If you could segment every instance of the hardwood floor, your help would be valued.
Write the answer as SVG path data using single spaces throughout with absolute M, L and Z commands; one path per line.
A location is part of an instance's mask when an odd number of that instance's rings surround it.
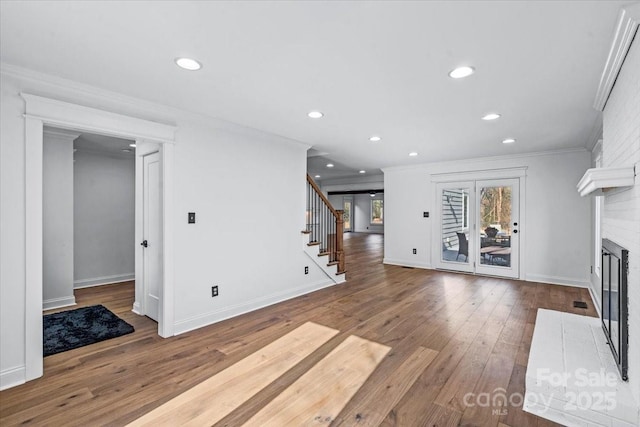
M 277 379 L 259 390 L 218 422 L 219 426 L 239 426 L 251 420 L 279 396 L 304 381 L 307 373 L 353 335 L 391 348 L 369 377 L 337 415 L 320 421 L 337 426 L 366 425 L 399 426 L 549 426 L 554 424 L 524 412 L 517 406 L 499 408 L 465 405 L 465 395 L 505 389 L 508 394 L 523 393 L 527 359 L 537 308 L 544 308 L 596 316 L 588 292 L 584 289 L 382 265 L 382 235 L 349 234 L 345 238 L 348 282 L 169 339 L 158 338 L 156 322 L 132 313 L 133 283 L 126 283 L 76 291 L 79 306 L 101 303 L 135 327 L 136 331 L 132 334 L 45 358 L 45 374 L 42 378 L 0 393 L 0 425 L 126 425 L 229 368 L 309 321 L 339 331 Z M 572 308 L 573 300 L 588 301 L 589 309 Z

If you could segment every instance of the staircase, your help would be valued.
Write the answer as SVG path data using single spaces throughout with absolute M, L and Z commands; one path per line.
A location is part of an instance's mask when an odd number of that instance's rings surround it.
M 346 281 L 345 260 L 343 246 L 343 234 L 344 230 L 343 217 L 343 211 L 334 209 L 311 177 L 307 173 L 307 194 L 306 229 L 302 231 L 304 251 L 325 273 L 328 277 L 336 283 L 342 283 Z

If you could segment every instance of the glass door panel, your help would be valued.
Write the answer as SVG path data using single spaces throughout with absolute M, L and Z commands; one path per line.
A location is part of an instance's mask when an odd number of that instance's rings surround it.
M 484 274 L 518 278 L 519 220 L 518 210 L 519 204 L 519 179 L 503 179 L 503 180 L 481 181 L 476 181 L 476 197 L 478 201 L 477 212 L 477 238 L 478 245 L 476 253 L 478 254 L 476 272 Z
M 352 213 L 353 197 L 345 197 L 343 200 L 343 208 L 344 214 L 343 212 L 344 230 L 346 232 L 351 232 L 353 229 L 353 217 Z
M 470 233 L 473 216 L 473 203 L 474 195 L 472 182 L 461 182 L 441 184 L 437 185 L 438 209 L 437 215 L 439 236 L 437 237 L 439 257 L 435 265 L 439 268 L 470 272 L 473 271 L 472 241 L 475 237 Z

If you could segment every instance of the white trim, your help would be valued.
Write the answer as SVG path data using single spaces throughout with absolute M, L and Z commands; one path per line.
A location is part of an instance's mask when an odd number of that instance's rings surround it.
M 536 282 L 573 287 L 584 288 L 590 288 L 590 281 L 587 279 L 579 279 L 566 277 L 554 276 L 543 275 L 537 274 L 526 274 L 524 280 L 531 282 Z
M 294 289 L 276 293 L 224 308 L 195 316 L 182 320 L 176 322 L 174 326 L 174 333 L 177 335 L 209 325 L 234 317 L 285 301 L 293 298 L 333 286 L 337 284 L 330 280 L 324 280 L 313 284 L 303 286 Z
M 635 181 L 635 166 L 630 166 L 626 167 L 606 168 L 591 168 L 587 170 L 577 185 L 577 189 L 582 197 L 589 195 L 599 196 L 609 194 L 610 189 L 616 188 L 629 187 L 633 186 Z
M 581 153 L 588 151 L 585 147 L 575 147 L 566 149 L 550 150 L 526 153 L 482 157 L 461 159 L 436 162 L 429 162 L 415 165 L 395 166 L 380 169 L 385 173 L 389 171 L 397 171 L 423 169 L 433 166 L 441 167 L 444 166 L 459 166 L 468 163 L 514 160 L 533 157 L 574 153 L 580 152 Z
M 25 121 L 25 301 L 25 382 L 43 376 L 43 325 L 42 312 L 43 290 L 43 147 L 43 121 L 27 117 Z
M 134 302 L 132 309 L 132 312 L 139 315 L 144 315 L 143 313 L 139 302 Z
M 14 387 L 26 383 L 26 370 L 25 366 L 22 366 L 3 370 L 0 374 L 0 391 Z
M 74 289 L 79 289 L 112 284 L 125 282 L 135 280 L 135 272 L 130 273 L 114 275 L 83 279 L 74 281 Z
M 172 126 L 33 95 L 22 93 L 26 103 L 25 114 L 25 271 L 25 380 L 29 381 L 43 375 L 42 310 L 43 293 L 42 288 L 42 251 L 43 245 L 42 206 L 43 129 L 45 125 L 61 126 L 67 129 L 101 133 L 133 139 L 141 139 L 153 142 L 166 142 L 160 145 L 163 156 L 163 192 L 164 208 L 167 212 L 163 226 L 163 235 L 167 236 L 164 244 L 171 244 L 173 235 L 172 211 L 173 192 L 173 140 L 176 128 Z M 173 330 L 173 252 L 170 247 L 163 255 L 164 281 L 162 285 L 163 299 L 161 313 L 158 324 L 158 333 L 164 337 Z
M 527 166 L 522 167 L 489 169 L 456 172 L 438 173 L 431 173 L 431 182 L 436 183 L 442 183 L 464 181 L 492 180 L 499 179 L 518 178 L 526 176 Z
M 26 101 L 25 115 L 40 120 L 54 126 L 74 130 L 86 129 L 87 124 L 91 127 L 91 131 L 111 136 L 122 137 L 130 139 L 136 139 L 141 138 L 166 143 L 174 143 L 176 126 L 158 123 L 110 112 L 42 97 L 26 93 L 21 93 L 22 98 Z
M 161 151 L 162 173 L 162 202 L 163 206 L 162 219 L 163 228 L 162 232 L 163 240 L 163 245 L 162 249 L 164 262 L 162 266 L 163 270 L 163 285 L 160 290 L 161 303 L 159 309 L 159 319 L 164 320 L 159 325 L 158 332 L 160 336 L 166 338 L 174 335 L 174 235 L 173 231 L 174 217 L 174 186 L 173 182 L 174 170 L 174 144 L 161 144 Z
M 640 4 L 636 3 L 624 8 L 620 11 L 612 43 L 607 60 L 604 67 L 594 102 L 593 106 L 596 110 L 603 111 L 605 107 L 616 80 L 632 42 L 637 32 L 640 19 Z
M 601 307 L 600 306 L 601 302 L 599 298 L 595 295 L 594 290 L 592 286 L 589 286 L 589 292 L 592 302 L 592 303 L 595 308 L 597 312 L 599 317 L 602 319 Z
M 43 311 L 60 308 L 76 305 L 76 301 L 75 296 L 72 296 L 56 298 L 51 299 L 43 301 L 42 308 Z
M 409 262 L 405 260 L 389 258 L 383 258 L 383 264 L 390 265 L 405 267 L 417 268 L 433 270 L 434 269 L 431 264 L 427 263 L 419 262 Z

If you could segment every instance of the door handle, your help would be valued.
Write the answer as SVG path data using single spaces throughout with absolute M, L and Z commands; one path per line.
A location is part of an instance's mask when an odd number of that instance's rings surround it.
M 140 244 L 140 245 L 146 248 L 148 247 L 148 242 L 149 241 L 145 240 L 141 243 Z
M 518 230 L 513 230 L 513 233 L 516 234 L 518 233 Z

